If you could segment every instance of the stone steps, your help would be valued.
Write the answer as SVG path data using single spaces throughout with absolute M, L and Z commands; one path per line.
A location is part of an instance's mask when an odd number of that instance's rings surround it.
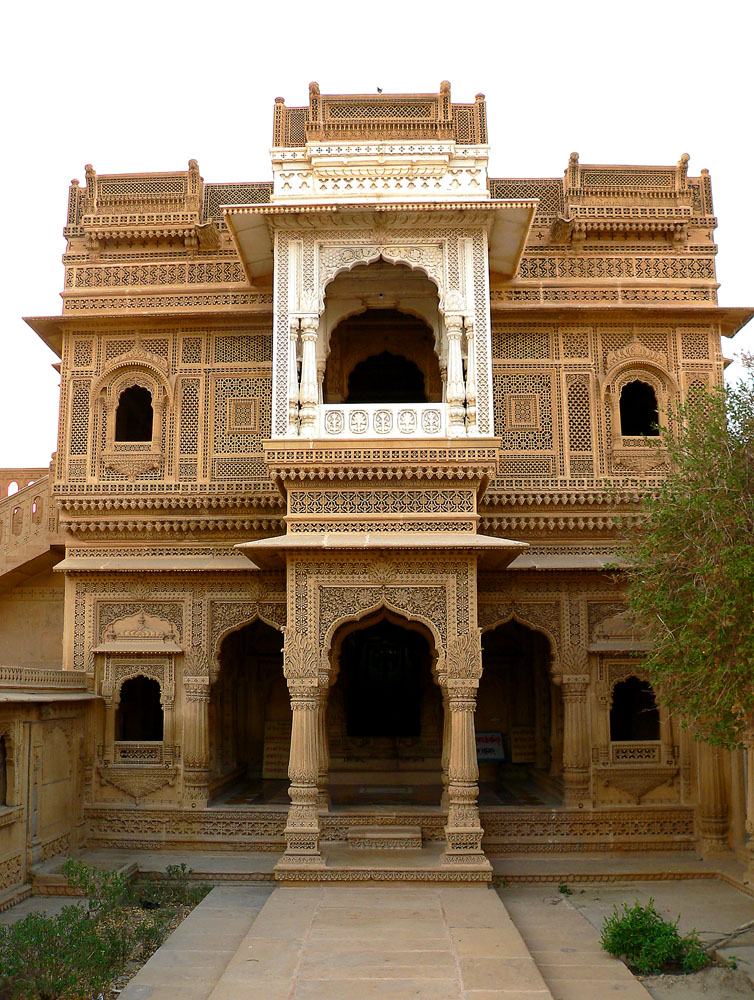
M 350 828 L 347 833 L 347 842 L 349 847 L 362 850 L 393 850 L 422 849 L 422 835 L 420 826 L 376 826 L 355 826 Z

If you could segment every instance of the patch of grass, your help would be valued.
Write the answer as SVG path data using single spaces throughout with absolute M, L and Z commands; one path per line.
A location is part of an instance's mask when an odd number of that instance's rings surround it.
M 565 895 L 572 895 L 573 893 L 572 889 L 568 885 L 568 884 L 564 882 L 560 882 L 558 886 L 558 892 Z
M 637 900 L 631 908 L 625 903 L 621 914 L 615 906 L 613 915 L 605 919 L 601 936 L 602 948 L 614 956 L 622 958 L 640 973 L 645 975 L 671 971 L 695 972 L 709 964 L 710 958 L 695 932 L 681 938 L 677 928 L 678 919 L 674 922 L 666 921 L 656 910 L 651 898 L 645 907 Z

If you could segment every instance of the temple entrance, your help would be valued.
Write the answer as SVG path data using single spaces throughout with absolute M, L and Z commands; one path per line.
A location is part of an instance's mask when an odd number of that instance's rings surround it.
M 496 806 L 562 805 L 563 710 L 560 689 L 551 683 L 549 665 L 551 656 L 549 643 L 544 635 L 515 621 L 511 621 L 486 632 L 483 637 L 483 671 L 477 699 L 476 724 L 477 739 L 485 736 L 492 751 L 489 759 L 480 758 L 480 807 Z
M 333 806 L 389 805 L 412 806 L 439 806 L 441 791 L 441 762 L 443 715 L 441 692 L 432 675 L 433 651 L 424 629 L 386 613 L 379 618 L 345 626 L 333 641 L 333 667 L 337 677 L 329 693 L 327 723 L 330 758 L 329 790 Z
M 223 803 L 236 805 L 270 803 L 288 804 L 288 782 L 287 773 L 290 747 L 291 717 L 290 699 L 282 668 L 282 636 L 278 630 L 258 620 L 228 635 L 221 645 L 219 658 L 220 668 L 218 678 L 211 686 L 209 711 L 211 794 Z

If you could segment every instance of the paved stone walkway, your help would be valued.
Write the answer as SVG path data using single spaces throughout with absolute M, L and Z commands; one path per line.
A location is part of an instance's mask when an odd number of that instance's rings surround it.
M 552 1000 L 551 994 L 520 935 L 495 892 L 482 887 L 329 886 L 277 887 L 251 925 L 246 911 L 246 930 L 239 943 L 238 924 L 253 888 L 227 887 L 215 889 L 143 968 L 121 995 L 121 1000 L 173 1000 L 178 993 L 183 1000 L 419 1000 Z

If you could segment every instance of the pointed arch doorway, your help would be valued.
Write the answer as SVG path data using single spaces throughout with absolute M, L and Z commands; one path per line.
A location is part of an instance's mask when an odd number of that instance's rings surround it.
M 443 705 L 441 692 L 433 673 L 436 657 L 431 636 L 422 625 L 384 610 L 370 617 L 343 625 L 335 634 L 331 649 L 333 682 L 329 691 L 326 728 L 329 753 L 329 795 L 333 808 L 394 807 L 440 807 L 442 788 Z
M 258 619 L 228 633 L 220 645 L 218 658 L 219 670 L 210 688 L 209 715 L 210 791 L 216 801 L 231 805 L 257 805 L 268 803 L 288 806 L 288 761 L 290 749 L 291 715 L 290 700 L 283 672 L 282 637 L 278 629 Z
M 493 808 L 503 806 L 541 806 L 556 807 L 563 804 L 563 708 L 560 688 L 551 681 L 551 645 L 544 634 L 513 619 L 486 631 L 482 636 L 483 668 L 477 699 L 476 735 L 492 734 L 501 737 L 503 759 L 480 761 L 480 806 Z

